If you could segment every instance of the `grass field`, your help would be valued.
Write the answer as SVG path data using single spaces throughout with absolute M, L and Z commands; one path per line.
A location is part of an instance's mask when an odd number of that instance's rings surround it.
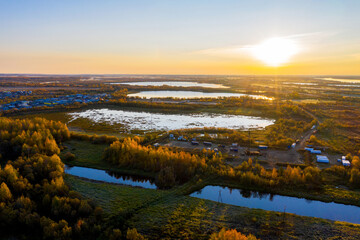
M 72 189 L 80 193 L 86 198 L 92 199 L 104 209 L 108 217 L 115 227 L 135 227 L 150 239 L 208 239 L 209 234 L 223 227 L 234 228 L 246 234 L 251 233 L 263 239 L 312 239 L 316 238 L 323 239 L 360 239 L 360 225 L 337 222 L 316 218 L 304 217 L 276 212 L 232 206 L 182 195 L 182 187 L 167 191 L 153 190 L 110 184 L 91 182 L 67 175 L 66 181 Z

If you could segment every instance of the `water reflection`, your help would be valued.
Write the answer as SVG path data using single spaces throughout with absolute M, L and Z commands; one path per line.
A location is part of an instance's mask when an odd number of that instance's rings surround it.
M 354 223 L 360 223 L 360 207 L 349 205 L 340 204 L 332 202 L 328 203 L 319 201 L 309 200 L 300 198 L 276 195 L 238 189 L 237 190 L 218 186 L 207 186 L 199 191 L 192 193 L 190 196 L 224 203 L 239 206 L 251 208 L 256 208 L 265 210 L 283 212 L 284 210 L 289 213 L 293 213 L 298 215 L 323 218 L 332 220 L 349 222 Z
M 109 84 L 113 84 L 115 85 L 120 84 L 124 85 L 123 84 L 135 86 L 163 86 L 182 87 L 194 87 L 213 88 L 230 88 L 221 84 L 201 83 L 195 82 L 175 81 L 161 81 L 159 82 L 128 82 L 112 83 Z
M 89 179 L 94 180 L 127 185 L 141 187 L 151 189 L 157 189 L 155 184 L 154 179 L 133 175 L 121 174 L 115 172 L 96 169 L 75 166 L 73 167 L 66 165 L 65 173 L 72 175 Z

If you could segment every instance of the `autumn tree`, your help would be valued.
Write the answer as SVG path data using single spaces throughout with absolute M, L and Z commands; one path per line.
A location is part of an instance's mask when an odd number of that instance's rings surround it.
M 227 229 L 223 228 L 218 233 L 214 233 L 210 236 L 210 240 L 256 240 L 257 238 L 251 234 L 247 236 L 239 232 L 235 229 L 225 230 Z
M 351 163 L 354 168 L 360 169 L 360 160 L 358 156 L 354 156 L 352 159 L 352 162 Z
M 0 187 L 0 202 L 4 202 L 9 201 L 12 199 L 12 195 L 9 188 L 8 187 L 5 182 L 3 182 Z
M 130 229 L 130 227 L 127 231 L 126 238 L 128 240 L 146 240 L 146 238 L 141 235 L 141 234 L 137 232 L 136 228 Z

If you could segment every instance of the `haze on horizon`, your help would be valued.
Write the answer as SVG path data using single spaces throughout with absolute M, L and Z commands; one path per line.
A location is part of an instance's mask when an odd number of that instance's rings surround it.
M 12 1 L 0 1 L 0 73 L 84 74 L 248 74 L 285 74 L 360 75 L 360 1 L 356 0 L 300 1 L 268 0 L 240 1 L 230 0 L 168 1 L 164 0 L 104 1 L 83 0 L 75 1 L 16 0 Z

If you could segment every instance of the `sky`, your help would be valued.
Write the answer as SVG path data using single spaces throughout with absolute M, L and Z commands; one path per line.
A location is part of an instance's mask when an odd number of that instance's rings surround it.
M 222 75 L 241 74 L 297 74 L 320 75 L 360 75 L 360 0 L 253 0 L 249 1 L 233 0 L 126 0 L 57 0 L 0 0 L 0 73 L 85 74 L 218 74 Z M 270 39 L 285 39 L 297 48 L 288 50 L 281 42 L 275 47 L 261 47 Z M 286 60 L 280 64 L 274 65 L 269 64 L 279 52 L 285 54 Z M 255 49 L 260 49 L 260 54 L 266 52 L 265 60 L 254 53 Z

